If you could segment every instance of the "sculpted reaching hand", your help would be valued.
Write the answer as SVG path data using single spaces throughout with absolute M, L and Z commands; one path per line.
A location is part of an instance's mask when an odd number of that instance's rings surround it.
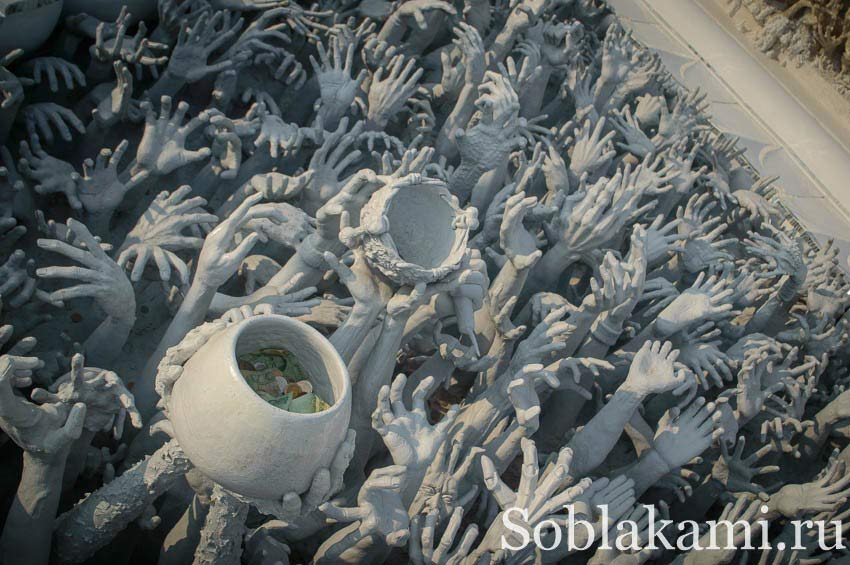
M 389 63 L 386 77 L 383 67 L 379 67 L 372 78 L 368 93 L 367 128 L 375 130 L 381 130 L 385 129 L 390 120 L 396 116 L 407 101 L 416 91 L 418 82 L 423 73 L 422 69 L 417 67 L 415 58 L 407 58 L 406 63 L 404 55 L 396 55 Z
M 737 399 L 737 411 L 742 421 L 747 421 L 753 418 L 761 411 L 765 401 L 771 393 L 784 389 L 784 383 L 768 380 L 772 369 L 772 361 L 778 359 L 778 355 L 769 355 L 763 346 L 749 350 L 744 356 L 738 376 Z
M 550 356 L 564 349 L 566 340 L 575 328 L 569 322 L 562 319 L 570 309 L 570 304 L 551 310 L 535 327 L 534 327 L 528 337 L 517 345 L 514 355 L 511 361 L 511 367 L 515 372 L 532 364 L 540 363 L 548 360 Z
M 576 134 L 570 150 L 570 170 L 576 178 L 581 178 L 586 172 L 592 179 L 596 174 L 601 174 L 611 161 L 616 153 L 611 146 L 611 141 L 615 135 L 613 131 L 603 135 L 606 119 L 601 117 L 594 125 L 588 119 Z
M 445 439 L 448 430 L 457 415 L 457 407 L 452 407 L 439 423 L 435 425 L 429 424 L 425 401 L 436 384 L 433 377 L 428 377 L 419 383 L 413 393 L 413 410 L 407 410 L 402 400 L 402 393 L 407 381 L 405 375 L 399 374 L 393 381 L 391 386 L 384 386 L 379 390 L 377 406 L 372 415 L 372 426 L 382 437 L 393 459 L 394 464 L 406 466 L 409 472 L 414 469 L 421 469 L 431 463 L 437 450 Z
M 115 86 L 107 93 L 92 112 L 92 118 L 97 125 L 104 129 L 110 128 L 120 122 L 130 121 L 134 122 L 141 121 L 142 117 L 138 101 L 132 98 L 133 90 L 133 79 L 128 68 L 121 61 L 116 61 L 114 65 L 116 80 Z
M 523 32 L 536 23 L 543 12 L 546 4 L 540 0 L 522 0 L 513 4 L 513 7 L 509 15 L 505 24 L 505 29 L 510 31 L 513 34 L 518 34 Z
M 28 260 L 23 250 L 17 248 L 0 267 L 0 294 L 3 298 L 3 304 L 8 307 L 14 309 L 22 307 L 35 297 L 42 301 L 48 303 L 52 302 L 49 295 L 36 287 L 37 283 L 35 279 L 35 262 L 32 258 Z
M 40 268 L 36 272 L 40 278 L 65 278 L 82 283 L 50 292 L 51 302 L 62 304 L 66 299 L 91 298 L 108 316 L 89 337 L 84 344 L 87 356 L 97 364 L 111 361 L 118 354 L 135 322 L 136 303 L 132 285 L 119 265 L 109 257 L 86 227 L 75 219 L 68 219 L 67 226 L 86 248 L 76 247 L 59 240 L 40 239 L 36 242 L 40 248 L 58 253 L 84 266 L 57 266 Z
M 15 375 L 40 367 L 43 363 L 36 358 L 30 357 L 17 358 L 9 355 L 5 355 L 0 358 L 0 427 L 12 440 L 29 454 L 46 459 L 57 457 L 63 459 L 74 440 L 78 438 L 82 432 L 86 414 L 86 404 L 82 402 L 74 403 L 70 406 L 61 401 L 52 402 L 39 405 L 29 402 L 15 390 Z
M 522 439 L 523 463 L 519 487 L 514 491 L 503 482 L 490 459 L 485 456 L 481 456 L 481 464 L 485 485 L 495 499 L 503 513 L 511 511 L 510 521 L 529 532 L 544 520 L 557 518 L 556 514 L 562 511 L 564 506 L 575 502 L 592 487 L 591 479 L 585 478 L 575 482 L 569 474 L 572 457 L 572 449 L 564 448 L 558 453 L 557 460 L 544 468 L 542 474 L 539 466 L 537 450 L 534 441 L 527 439 Z M 514 531 L 508 532 L 500 515 L 493 522 L 480 544 L 473 552 L 473 557 L 477 559 L 488 553 L 506 550 L 505 546 L 520 546 L 520 539 Z M 504 544 L 500 541 L 503 537 L 508 543 Z
M 235 238 L 239 231 L 252 219 L 266 218 L 278 222 L 285 221 L 281 211 L 274 204 L 260 204 L 262 194 L 254 194 L 246 199 L 227 219 L 222 221 L 206 236 L 197 262 L 196 277 L 204 285 L 211 288 L 218 288 L 234 275 L 241 263 L 262 236 L 254 231 L 239 241 Z
M 622 26 L 611 26 L 606 33 L 603 45 L 602 64 L 600 80 L 597 86 L 598 91 L 606 83 L 610 83 L 624 79 L 629 72 L 630 54 L 629 44 L 625 39 L 625 34 Z
M 310 161 L 309 168 L 311 173 L 310 182 L 306 185 L 303 200 L 303 205 L 308 212 L 316 211 L 317 216 L 322 213 L 318 210 L 339 193 L 343 185 L 344 173 L 347 169 L 357 162 L 361 155 L 361 151 L 356 148 L 357 138 L 364 128 L 364 122 L 354 123 L 349 131 L 349 118 L 342 118 L 336 130 L 326 135 L 323 143 L 314 153 Z M 348 179 L 349 183 L 360 177 L 362 170 Z
M 61 401 L 38 405 L 28 401 L 13 388 L 19 376 L 41 366 L 41 360 L 4 354 L 0 359 L 0 427 L 24 452 L 24 472 L 15 497 L 15 505 L 7 517 L 0 542 L 4 560 L 9 561 L 22 560 L 35 563 L 46 563 L 49 559 L 52 531 L 61 492 L 65 463 L 73 445 L 82 433 L 87 410 L 84 402 L 69 404 Z
M 341 222 L 343 214 L 358 215 L 360 210 L 374 193 L 386 183 L 386 179 L 381 179 L 372 169 L 361 169 L 349 178 L 336 194 L 327 200 L 316 212 L 317 232 L 322 239 L 334 242 L 338 241 L 341 228 Z
M 681 467 L 703 452 L 717 439 L 722 436 L 724 430 L 715 423 L 720 420 L 720 413 L 716 411 L 715 403 L 707 403 L 703 397 L 698 397 L 683 409 L 675 407 L 667 411 L 659 422 L 653 441 L 653 448 L 670 470 Z
M 615 111 L 612 117 L 612 124 L 625 141 L 617 142 L 617 146 L 641 159 L 655 152 L 660 147 L 663 142 L 663 138 L 649 137 L 643 130 L 628 106 L 621 111 Z
M 329 537 L 319 548 L 313 558 L 315 563 L 334 563 L 344 560 L 368 559 L 370 555 L 379 558 L 386 555 L 386 549 L 406 545 L 410 535 L 408 513 L 401 500 L 400 491 L 406 467 L 397 465 L 374 470 L 368 477 L 357 495 L 357 507 L 342 507 L 332 502 L 321 505 L 320 509 L 332 520 L 350 524 Z
M 477 447 L 464 451 L 462 431 L 459 438 L 452 441 L 443 441 L 426 471 L 421 477 L 421 481 L 409 507 L 411 517 L 426 512 L 434 515 L 437 520 L 441 521 L 455 514 L 458 509 L 462 510 L 480 494 L 478 476 L 475 472 L 478 456 L 483 453 L 484 449 Z M 415 475 L 418 480 L 421 475 Z
M 269 147 L 269 155 L 276 160 L 280 156 L 287 156 L 299 149 L 304 139 L 304 132 L 295 124 L 286 123 L 281 117 L 269 111 L 265 102 L 259 102 L 258 107 L 258 113 L 261 125 L 260 129 L 254 142 L 254 147 L 261 147 L 267 143 Z
M 226 70 L 235 65 L 231 57 L 213 64 L 208 64 L 209 57 L 218 49 L 234 38 L 243 25 L 243 21 L 240 17 L 233 22 L 230 13 L 223 11 L 218 11 L 211 15 L 203 12 L 190 27 L 188 23 L 184 23 L 179 32 L 176 45 L 170 56 L 166 70 L 166 75 L 187 83 L 195 83 L 210 74 Z
M 612 178 L 601 178 L 589 188 L 583 180 L 578 191 L 566 199 L 558 215 L 552 223 L 547 233 L 555 240 L 535 269 L 535 275 L 541 277 L 541 282 L 552 284 L 568 265 L 595 249 L 605 247 L 615 234 L 619 234 L 629 219 L 638 216 L 652 207 L 652 203 L 639 206 L 645 187 L 637 187 L 630 181 L 636 176 L 628 166 L 624 171 L 618 171 Z M 638 251 L 642 243 L 635 247 L 635 251 L 643 260 L 644 250 Z
M 667 261 L 673 252 L 680 252 L 684 251 L 684 246 L 682 242 L 686 241 L 687 237 L 677 232 L 676 229 L 680 223 L 678 219 L 665 223 L 663 214 L 659 214 L 646 229 L 646 252 L 648 263 L 653 266 L 656 266 Z
M 464 129 L 458 129 L 454 135 L 461 158 L 461 162 L 450 179 L 450 190 L 462 199 L 472 192 L 482 173 L 496 169 L 504 165 L 507 158 L 514 149 L 525 145 L 526 141 L 519 133 L 519 99 L 508 77 L 488 70 L 484 76 L 484 82 L 478 86 L 478 97 L 474 103 L 478 111 Z
M 537 248 L 537 238 L 529 232 L 523 224 L 523 220 L 529 212 L 533 210 L 539 201 L 533 197 L 527 197 L 523 191 L 513 195 L 506 201 L 504 214 L 499 233 L 501 247 L 508 259 L 514 266 L 518 270 L 528 269 L 536 263 L 542 255 L 542 251 Z
M 479 32 L 472 26 L 464 22 L 459 22 L 457 27 L 453 30 L 457 38 L 453 42 L 462 61 L 463 73 L 456 69 L 446 68 L 450 62 L 448 53 L 443 58 L 443 75 L 441 84 L 445 94 L 456 94 L 463 86 L 462 82 L 469 84 L 477 84 L 483 79 L 485 71 L 485 48 Z M 450 77 L 455 77 L 456 84 L 449 83 Z
M 704 320 L 721 320 L 736 316 L 732 304 L 728 302 L 728 298 L 733 294 L 733 290 L 725 287 L 726 281 L 722 279 L 718 281 L 716 276 L 705 277 L 704 273 L 700 273 L 691 287 L 674 299 L 672 303 L 659 313 L 656 323 L 657 328 L 662 335 L 668 336 L 691 325 Z
M 340 40 L 335 36 L 330 39 L 330 50 L 326 49 L 323 43 L 318 43 L 317 47 L 320 63 L 310 55 L 310 61 L 318 80 L 321 94 L 314 107 L 318 112 L 326 128 L 333 129 L 338 125 L 339 121 L 350 109 L 356 98 L 362 94 L 361 88 L 368 75 L 367 71 L 363 68 L 356 77 L 352 77 L 355 45 L 350 43 L 345 49 Z
M 75 88 L 75 82 L 81 87 L 86 87 L 86 82 L 85 77 L 80 69 L 74 64 L 58 57 L 38 57 L 27 62 L 23 68 L 32 72 L 33 79 L 36 84 L 43 84 L 46 80 L 51 91 L 55 93 L 59 90 L 59 78 L 64 79 L 64 84 L 67 89 L 71 90 Z
M 108 230 L 110 218 L 115 210 L 121 203 L 127 193 L 149 177 L 148 170 L 142 170 L 131 176 L 127 175 L 119 175 L 118 167 L 128 146 L 128 140 L 122 140 L 114 151 L 105 148 L 99 152 L 96 162 L 91 159 L 86 159 L 83 164 L 83 175 L 79 182 L 78 195 L 79 199 L 87 213 L 96 218 L 102 231 Z M 130 176 L 122 182 L 121 176 Z
M 687 392 L 693 385 L 693 381 L 688 379 L 684 368 L 676 362 L 679 354 L 678 350 L 674 350 L 671 342 L 645 342 L 632 361 L 627 377 L 621 388 L 634 393 L 642 398 L 650 394 L 657 394 L 672 391 L 674 395 L 681 395 Z
M 778 472 L 781 467 L 774 465 L 768 465 L 756 468 L 758 461 L 776 449 L 772 444 L 763 446 L 748 456 L 744 458 L 745 440 L 744 436 L 740 436 L 733 452 L 730 452 L 731 445 L 727 445 L 727 441 L 721 440 L 721 456 L 714 464 L 711 474 L 713 478 L 721 483 L 731 492 L 750 492 L 756 494 L 762 493 L 770 488 L 754 483 L 755 478 L 761 475 Z
M 185 285 L 189 283 L 189 267 L 175 252 L 187 249 L 200 249 L 204 243 L 205 230 L 219 221 L 217 217 L 206 212 L 203 207 L 207 202 L 201 197 L 186 198 L 191 192 L 191 187 L 185 185 L 172 192 L 161 192 L 142 215 L 125 240 L 118 252 L 117 264 L 125 268 L 131 261 L 133 265 L 130 279 L 137 283 L 152 258 L 162 281 L 169 281 L 173 268 L 177 271 L 180 282 Z
M 478 88 L 479 96 L 475 103 L 481 114 L 481 120 L 486 123 L 506 128 L 512 125 L 518 118 L 519 103 L 516 92 L 508 77 L 504 74 L 489 71 L 484 74 L 484 81 Z
M 36 183 L 34 187 L 37 194 L 64 193 L 70 205 L 74 209 L 81 209 L 83 205 L 78 197 L 77 190 L 77 183 L 81 178 L 72 165 L 48 154 L 41 147 L 38 136 L 36 135 L 31 138 L 32 151 L 26 141 L 21 142 L 21 154 L 20 167 L 22 173 Z
M 435 383 L 434 378 L 427 378 L 420 382 L 413 393 L 413 409 L 408 411 L 402 400 L 406 379 L 403 373 L 392 380 L 392 387 L 381 384 L 390 378 L 386 373 L 392 370 L 392 365 L 372 362 L 363 370 L 369 375 L 358 390 L 355 402 L 371 404 L 377 392 L 377 406 L 371 414 L 371 426 L 382 438 L 394 463 L 408 467 L 401 495 L 406 505 L 410 503 L 426 469 L 440 445 L 445 439 L 448 428 L 457 414 L 457 408 L 450 410 L 439 424 L 430 424 L 425 403 L 427 397 Z M 426 285 L 422 282 L 412 289 L 404 288 L 389 299 L 385 306 L 386 316 L 383 326 L 384 336 L 399 335 L 411 314 L 426 301 Z M 362 264 L 355 263 L 351 272 L 341 271 L 340 277 L 347 285 L 355 299 L 355 309 L 371 314 L 383 308 L 380 282 L 368 280 L 375 276 Z M 355 411 L 355 419 L 367 435 L 361 445 L 370 442 L 372 434 L 369 430 L 369 412 L 357 407 Z M 365 465 L 368 458 L 362 454 L 357 465 Z M 340 329 L 338 334 L 332 337 L 335 342 L 344 332 Z
M 117 440 L 122 436 L 126 417 L 129 415 L 132 426 L 138 429 L 142 426 L 141 416 L 135 406 L 133 396 L 114 372 L 95 368 L 84 367 L 84 357 L 80 354 L 75 354 L 71 361 L 71 371 L 54 382 L 48 389 L 37 388 L 32 391 L 32 400 L 41 404 L 48 403 L 53 404 L 61 402 L 67 405 L 82 403 L 87 407 L 83 428 L 94 432 L 111 431 Z
M 90 47 L 90 54 L 94 60 L 103 63 L 122 61 L 135 66 L 137 77 L 141 78 L 143 67 L 149 67 L 155 79 L 159 76 L 156 66 L 164 64 L 168 58 L 164 56 L 155 56 L 155 52 L 161 52 L 167 49 L 167 45 L 150 40 L 145 37 L 147 30 L 146 24 L 142 20 L 137 27 L 137 32 L 133 37 L 128 37 L 127 33 L 131 17 L 125 5 L 113 23 L 102 22 L 97 24 L 94 37 L 96 43 Z
M 804 283 L 808 272 L 803 256 L 803 250 L 800 242 L 794 240 L 787 235 L 768 224 L 766 227 L 773 237 L 764 236 L 758 233 L 751 233 L 751 239 L 747 243 L 747 249 L 755 255 L 762 258 L 768 262 L 769 267 L 756 276 L 768 278 L 789 275 L 796 288 L 800 288 Z
M 40 248 L 62 254 L 69 259 L 81 263 L 85 267 L 48 267 L 37 269 L 37 275 L 42 278 L 71 278 L 85 283 L 79 285 L 57 290 L 50 294 L 51 300 L 60 303 L 66 300 L 84 297 L 92 297 L 108 316 L 118 318 L 135 317 L 135 302 L 133 290 L 123 271 L 103 250 L 85 226 L 76 220 L 70 218 L 67 223 L 68 229 L 73 231 L 85 246 L 85 250 L 57 240 L 39 239 L 37 243 Z
M 155 175 L 165 175 L 184 165 L 209 157 L 211 149 L 206 147 L 194 151 L 186 149 L 187 138 L 199 127 L 209 121 L 209 115 L 206 111 L 192 118 L 183 126 L 183 122 L 190 107 L 185 101 L 181 101 L 172 116 L 172 100 L 170 96 L 162 96 L 160 114 L 156 119 L 152 104 L 146 100 L 141 107 L 145 112 L 145 129 L 137 151 L 135 170 L 144 169 Z
M 709 217 L 710 213 L 717 207 L 717 201 L 711 201 L 708 193 L 693 195 L 684 208 L 680 207 L 677 213 L 677 218 L 683 220 L 679 227 L 679 232 L 688 236 L 681 255 L 685 269 L 692 273 L 696 273 L 714 264 L 733 259 L 732 255 L 726 250 L 735 240 L 731 238 L 719 239 L 727 227 L 720 216 Z
M 834 453 L 824 469 L 815 480 L 802 484 L 789 484 L 782 487 L 770 500 L 770 507 L 783 516 L 790 518 L 794 518 L 820 512 L 834 512 L 844 504 L 850 491 L 850 475 L 844 473 L 845 464 Z
M 545 391 L 551 389 L 557 389 L 562 383 L 552 368 L 545 368 L 540 364 L 528 364 L 514 374 L 505 382 L 498 385 L 505 388 L 505 395 L 509 400 L 516 414 L 517 423 L 523 427 L 535 431 L 539 425 L 539 418 L 541 411 L 540 395 Z
M 722 388 L 725 381 L 731 381 L 734 377 L 733 371 L 736 367 L 735 363 L 722 349 L 722 343 L 720 339 L 711 339 L 720 335 L 720 331 L 715 329 L 707 333 L 700 333 L 701 328 L 697 328 L 695 332 L 682 332 L 679 361 L 691 370 L 704 385 L 705 389 L 709 388 L 707 378 L 710 378 L 713 385 Z
M 601 289 L 596 283 L 596 279 L 591 279 L 591 288 L 596 308 L 601 312 L 592 327 L 593 336 L 609 345 L 613 345 L 617 340 L 643 292 L 647 267 L 645 248 L 646 233 L 639 224 L 633 229 L 629 254 L 626 261 L 618 261 L 611 252 L 606 253 L 599 270 L 599 276 L 602 283 Z
M 23 110 L 23 116 L 30 141 L 35 144 L 34 137 L 39 134 L 49 145 L 53 143 L 55 139 L 53 128 L 55 128 L 60 137 L 67 142 L 72 140 L 72 128 L 82 135 L 87 131 L 81 120 L 76 116 L 72 110 L 50 102 L 27 105 Z
M 773 435 L 785 445 L 794 432 L 801 433 L 806 429 L 815 426 L 814 422 L 805 420 L 805 412 L 807 403 L 817 388 L 817 376 L 812 375 L 807 377 L 789 378 L 783 379 L 785 397 L 779 396 L 778 392 L 768 394 L 763 409 L 768 415 L 774 417 L 762 423 L 761 434 L 762 441 L 766 440 L 768 436 Z M 790 429 L 790 433 L 785 430 Z
M 424 31 L 428 29 L 427 16 L 431 11 L 439 11 L 453 16 L 457 13 L 454 7 L 450 3 L 437 0 L 412 0 L 401 4 L 397 10 L 393 12 L 392 16 L 400 18 L 404 20 L 409 18 L 413 19 L 419 30 Z
M 246 191 L 252 192 L 256 191 L 262 194 L 266 200 L 277 202 L 293 199 L 300 195 L 303 191 L 312 181 L 313 172 L 309 170 L 297 176 L 291 176 L 276 172 L 272 172 L 255 176 L 251 178 L 250 185 L 246 185 Z
M 471 552 L 479 531 L 477 525 L 473 523 L 467 526 L 457 543 L 457 537 L 461 527 L 464 511 L 463 507 L 456 507 L 447 523 L 440 539 L 435 547 L 435 534 L 437 530 L 438 513 L 436 509 L 416 515 L 410 522 L 410 538 L 408 551 L 412 562 L 417 565 L 461 565 Z

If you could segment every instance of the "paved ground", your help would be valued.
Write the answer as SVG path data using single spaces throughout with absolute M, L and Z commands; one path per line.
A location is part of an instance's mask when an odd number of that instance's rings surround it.
M 805 228 L 821 243 L 834 239 L 842 254 L 842 263 L 846 268 L 850 247 L 850 152 L 829 129 L 806 108 L 805 101 L 795 96 L 759 60 L 759 55 L 750 52 L 741 40 L 728 30 L 695 0 L 609 0 L 626 28 L 632 30 L 636 39 L 656 51 L 674 76 L 688 88 L 699 88 L 708 95 L 714 122 L 718 129 L 740 138 L 740 146 L 747 149 L 746 157 L 762 176 L 780 175 L 776 187 L 785 206 L 795 214 Z

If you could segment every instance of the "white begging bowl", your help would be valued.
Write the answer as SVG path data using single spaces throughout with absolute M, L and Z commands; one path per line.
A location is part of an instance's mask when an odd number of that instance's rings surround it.
M 0 23 L 0 57 L 15 49 L 20 48 L 27 52 L 31 52 L 40 46 L 49 37 L 56 25 L 63 8 L 63 0 L 0 0 L 0 8 L 4 8 L 6 16 Z
M 114 0 L 65 0 L 64 15 L 72 15 L 80 13 L 85 13 L 103 21 L 114 22 L 117 18 L 123 6 L 126 6 L 129 13 L 132 17 L 132 21 L 144 20 L 155 12 L 157 4 L 156 0 L 125 0 L 121 2 Z
M 346 366 L 330 342 L 308 325 L 284 316 L 266 315 L 249 318 L 227 328 L 210 340 L 186 363 L 182 374 L 174 387 L 169 405 L 169 416 L 178 442 L 193 464 L 208 477 L 235 493 L 251 498 L 278 499 L 287 492 L 303 493 L 308 489 L 316 471 L 329 465 L 346 435 L 351 411 L 351 386 Z M 294 354 L 310 377 L 315 393 L 332 405 L 327 410 L 313 414 L 290 413 L 265 402 L 246 383 L 237 365 L 237 355 L 266 347 L 285 348 Z
M 366 231 L 362 247 L 369 263 L 397 284 L 414 285 L 420 282 L 430 283 L 441 279 L 459 267 L 465 253 L 469 232 L 477 223 L 475 209 L 461 210 L 456 199 L 441 180 L 423 179 L 421 184 L 400 186 L 390 182 L 376 192 L 362 209 L 360 216 L 360 228 Z

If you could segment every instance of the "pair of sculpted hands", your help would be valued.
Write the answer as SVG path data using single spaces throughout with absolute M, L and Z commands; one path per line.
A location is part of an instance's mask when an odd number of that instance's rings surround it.
M 632 520 L 646 542 L 651 518 L 641 504 L 656 503 L 659 519 L 770 521 L 776 540 L 787 540 L 792 518 L 841 519 L 847 514 L 846 462 L 848 286 L 834 247 L 811 247 L 787 226 L 764 179 L 755 179 L 732 140 L 711 130 L 704 95 L 683 91 L 652 53 L 635 43 L 604 1 L 321 1 L 309 7 L 281 0 L 158 0 L 154 17 L 139 23 L 126 8 L 108 22 L 81 13 L 61 20 L 53 42 L 34 53 L 0 53 L 0 311 L 0 428 L 26 455 L 15 508 L 44 508 L 44 513 L 10 511 L 0 544 L 5 555 L 45 563 L 52 548 L 62 559 L 83 560 L 109 544 L 129 525 L 179 524 L 147 532 L 180 562 L 203 561 L 375 563 L 400 559 L 425 564 L 545 561 L 726 563 L 744 553 L 736 551 L 610 550 L 593 545 L 620 520 Z M 355 398 L 349 432 L 306 492 L 250 501 L 198 477 L 170 434 L 169 399 L 188 359 L 227 325 L 271 312 L 299 318 L 327 336 L 349 366 Z M 408 191 L 429 183 L 447 186 L 471 232 L 459 267 L 438 282 L 394 285 L 368 260 L 360 211 L 387 183 Z M 594 526 L 589 559 L 566 550 L 511 549 L 523 539 L 502 521 L 514 506 L 525 510 L 523 528 L 541 527 L 548 546 L 568 504 Z M 805 550 L 761 552 L 762 562 L 813 562 L 824 557 L 813 528 L 805 531 Z M 207 516 L 181 531 L 180 512 Z M 73 504 L 53 526 L 62 493 Z M 268 518 L 246 519 L 250 505 Z M 734 546 L 743 547 L 741 528 L 734 529 Z

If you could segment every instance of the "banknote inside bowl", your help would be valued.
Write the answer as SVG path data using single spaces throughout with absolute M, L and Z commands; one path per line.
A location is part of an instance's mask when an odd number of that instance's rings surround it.
M 309 486 L 316 471 L 329 465 L 347 432 L 351 406 L 351 387 L 346 366 L 328 340 L 308 325 L 284 316 L 267 315 L 253 317 L 228 327 L 208 341 L 185 365 L 181 377 L 175 384 L 169 404 L 169 417 L 180 445 L 195 466 L 213 480 L 236 493 L 253 498 L 275 499 L 289 492 L 303 493 Z M 260 348 L 283 348 L 295 354 L 308 375 L 315 391 L 331 405 L 328 409 L 316 413 L 294 413 L 274 406 L 261 398 L 246 382 L 237 364 L 237 355 Z

